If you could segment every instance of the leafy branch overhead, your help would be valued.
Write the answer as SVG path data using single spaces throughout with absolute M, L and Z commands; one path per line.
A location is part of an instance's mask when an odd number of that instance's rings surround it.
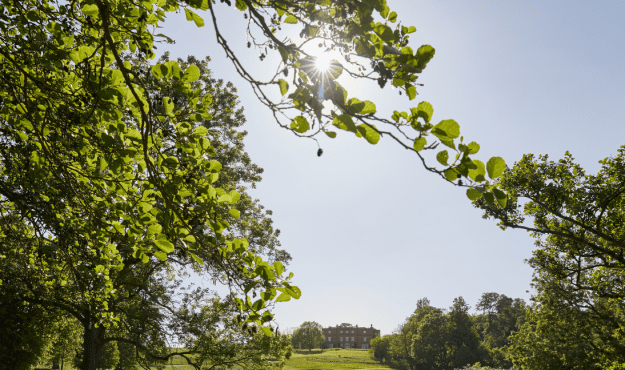
M 272 2 L 238 0 L 234 4 L 247 21 L 248 48 L 254 46 L 259 52 L 261 62 L 271 53 L 279 54 L 281 60 L 272 77 L 264 82 L 253 76 L 231 48 L 219 27 L 219 7 L 209 2 L 189 2 L 188 7 L 208 11 L 218 41 L 234 64 L 238 73 L 249 82 L 260 101 L 270 108 L 276 121 L 284 128 L 290 130 L 297 136 L 312 138 L 323 132 L 330 138 L 336 138 L 336 129 L 348 131 L 374 145 L 386 134 L 407 150 L 414 152 L 427 170 L 438 174 L 447 181 L 468 188 L 467 195 L 471 200 L 483 198 L 493 206 L 505 206 L 507 197 L 497 186 L 497 181 L 506 165 L 501 157 L 490 158 L 486 166 L 481 161 L 470 158 L 479 151 L 480 146 L 475 142 L 465 143 L 458 124 L 453 120 L 444 120 L 436 124 L 432 122 L 433 108 L 429 103 L 423 102 L 405 111 L 395 111 L 390 119 L 380 116 L 374 102 L 351 96 L 338 80 L 351 78 L 374 81 L 383 89 L 389 82 L 412 101 L 417 95 L 418 77 L 436 53 L 431 45 L 423 45 L 414 50 L 409 45 L 409 38 L 417 28 L 397 23 L 398 14 L 390 10 L 385 0 L 294 1 Z M 320 68 L 317 61 L 321 52 L 337 56 L 326 69 Z M 435 158 L 440 166 L 425 160 L 424 152 L 439 149 Z M 311 45 L 319 46 L 320 52 L 311 52 Z M 439 150 L 440 143 L 450 149 Z M 288 37 L 299 31 L 298 38 Z

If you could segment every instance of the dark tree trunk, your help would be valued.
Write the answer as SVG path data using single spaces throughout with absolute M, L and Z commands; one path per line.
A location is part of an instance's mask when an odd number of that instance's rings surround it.
M 81 366 L 81 370 L 96 370 L 101 354 L 103 345 L 101 344 L 104 337 L 105 328 L 101 327 L 95 328 L 91 326 L 84 328 L 83 341 L 83 357 Z

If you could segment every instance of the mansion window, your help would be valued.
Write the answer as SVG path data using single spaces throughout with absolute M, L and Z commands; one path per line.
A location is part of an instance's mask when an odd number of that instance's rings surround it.
M 340 337 L 340 341 L 343 341 L 343 337 Z
M 327 337 L 328 342 L 331 342 L 331 337 Z
M 354 341 L 354 337 L 351 337 L 351 341 L 353 342 Z
M 366 337 L 365 338 L 364 336 L 363 341 L 366 342 Z
M 364 333 L 366 333 L 366 330 L 364 330 Z

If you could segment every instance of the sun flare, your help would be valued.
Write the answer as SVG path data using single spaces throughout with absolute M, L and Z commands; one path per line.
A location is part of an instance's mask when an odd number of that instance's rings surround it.
M 319 72 L 323 73 L 328 71 L 329 70 L 331 65 L 332 59 L 329 53 L 324 53 L 316 57 L 315 64 L 315 69 Z

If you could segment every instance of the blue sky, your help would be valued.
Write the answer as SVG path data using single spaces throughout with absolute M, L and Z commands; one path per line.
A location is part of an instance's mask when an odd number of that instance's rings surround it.
M 460 189 L 448 185 L 422 168 L 415 157 L 386 138 L 374 146 L 341 132 L 336 139 L 319 138 L 325 155 L 317 158 L 315 142 L 300 139 L 277 126 L 266 108 L 260 104 L 217 45 L 208 16 L 206 27 L 198 29 L 181 15 L 170 15 L 161 31 L 176 40 L 176 45 L 159 45 L 159 51 L 170 51 L 173 57 L 211 55 L 213 75 L 236 84 L 246 115 L 249 134 L 246 146 L 254 162 L 265 169 L 263 180 L 252 194 L 274 213 L 274 224 L 282 230 L 281 243 L 294 259 L 289 267 L 303 293 L 300 300 L 276 305 L 276 320 L 281 328 L 298 326 L 305 321 L 316 321 L 325 326 L 347 322 L 364 326 L 373 325 L 387 335 L 412 312 L 418 299 L 427 296 L 436 307 L 450 307 L 454 298 L 462 295 L 473 307 L 485 291 L 528 300 L 532 271 L 524 262 L 533 250 L 533 240 L 524 231 L 501 231 L 492 220 L 483 220 Z M 568 150 L 588 171 L 597 172 L 599 160 L 614 154 L 625 141 L 625 2 L 610 1 L 387 1 L 404 25 L 415 25 L 418 31 L 411 36 L 411 47 L 429 44 L 436 48 L 436 55 L 420 77 L 419 97 L 413 102 L 389 88 L 381 90 L 375 85 L 352 84 L 348 87 L 360 98 L 373 100 L 381 113 L 408 109 L 424 99 L 434 105 L 434 122 L 453 117 L 460 125 L 465 139 L 481 144 L 480 160 L 501 155 L 510 166 L 525 153 L 546 154 L 557 160 Z M 242 13 L 217 2 L 220 26 L 252 72 L 262 74 L 273 60 L 258 61 L 257 52 L 246 50 Z

